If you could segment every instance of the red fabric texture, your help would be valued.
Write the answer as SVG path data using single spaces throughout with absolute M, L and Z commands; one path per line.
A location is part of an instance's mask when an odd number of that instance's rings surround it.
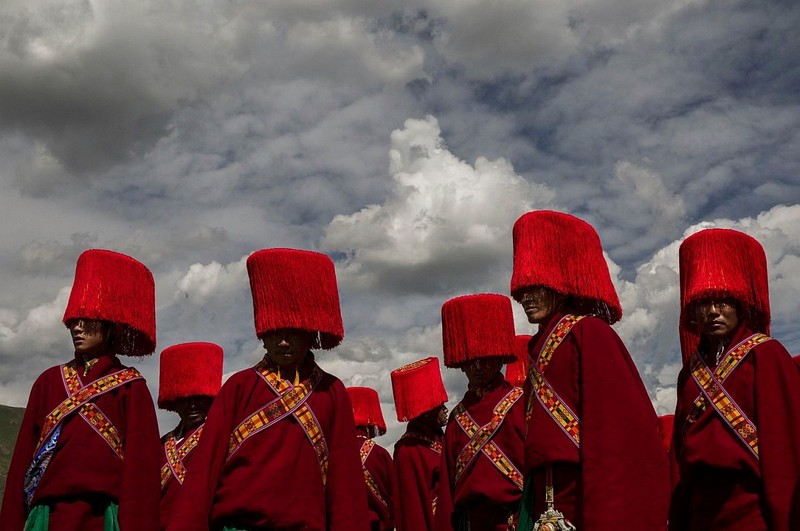
M 433 531 L 435 527 L 432 505 L 436 495 L 440 478 L 440 468 L 441 454 L 430 449 L 427 444 L 414 437 L 405 437 L 397 441 L 394 448 L 394 458 L 396 477 L 396 485 L 394 499 L 395 524 L 398 531 Z M 425 436 L 441 443 L 443 434 L 440 428 L 420 427 L 411 422 L 405 434 L 421 433 Z
M 396 413 L 398 421 L 405 422 L 413 419 L 447 402 L 448 398 L 442 379 L 438 357 L 429 357 L 398 368 L 391 372 L 391 377 Z
M 374 531 L 390 531 L 394 529 L 393 506 L 393 493 L 395 478 L 395 472 L 393 460 L 387 450 L 376 443 L 370 453 L 364 465 L 367 470 L 375 481 L 380 492 L 387 505 L 383 505 L 367 488 L 367 497 L 369 513 L 370 529 Z M 359 443 L 363 443 L 365 437 L 359 436 Z
M 499 357 L 505 362 L 514 361 L 514 324 L 510 298 L 504 295 L 492 294 L 477 294 L 457 297 L 444 302 L 441 311 L 444 362 L 447 367 L 458 367 L 471 360 L 484 357 Z
M 306 401 L 322 428 L 329 455 L 327 483 L 324 487 L 316 454 L 304 430 L 292 415 L 249 437 L 232 457 L 226 460 L 231 433 L 244 420 L 277 397 L 255 369 L 251 368 L 234 374 L 223 386 L 209 411 L 201 439 L 167 527 L 171 531 L 220 529 L 224 526 L 278 530 L 303 529 L 311 531 L 364 531 L 368 529 L 366 495 L 351 404 L 342 382 L 327 372 Z M 300 371 L 301 378 L 308 378 L 315 365 L 310 353 Z
M 172 510 L 173 505 L 178 498 L 182 487 L 181 483 L 172 475 L 163 488 L 161 492 L 160 515 L 160 530 L 165 530 Z M 161 462 L 159 467 L 163 467 L 167 463 L 166 444 L 166 438 L 172 434 L 172 431 L 162 438 Z M 197 448 L 196 446 L 189 454 L 185 456 L 182 462 L 187 472 L 192 465 L 191 464 Z M 193 434 L 197 431 L 198 427 L 188 432 L 181 441 L 178 441 L 178 448 Z
M 612 324 L 621 318 L 622 310 L 603 255 L 600 238 L 592 226 L 579 218 L 560 212 L 541 210 L 524 214 L 515 223 L 513 229 L 513 270 L 510 287 L 511 295 L 518 300 L 522 289 L 540 286 L 546 287 L 566 295 L 571 295 L 580 300 L 585 313 L 598 316 Z
M 666 528 L 670 489 L 669 464 L 659 433 L 659 422 L 638 372 L 625 346 L 611 327 L 599 318 L 587 317 L 578 322 L 556 350 L 544 376 L 559 396 L 581 418 L 579 449 L 534 397 L 531 414 L 528 421 L 526 449 L 526 478 L 537 486 L 533 513 L 537 516 L 544 511 L 544 481 L 547 465 L 553 465 L 556 507 L 581 530 L 592 531 L 617 529 L 662 530 Z M 531 364 L 535 360 L 543 344 L 563 315 L 557 313 L 533 338 L 531 344 Z
M 223 368 L 223 349 L 214 343 L 200 342 L 193 342 L 175 345 L 164 349 L 160 356 L 159 389 L 158 406 L 163 409 L 174 410 L 174 400 L 196 396 L 215 397 L 221 387 Z
M 350 400 L 353 406 L 355 425 L 358 427 L 372 427 L 377 428 L 379 436 L 386 433 L 386 424 L 382 412 L 378 393 L 373 389 L 365 387 L 348 387 L 347 390 Z
M 326 255 L 310 251 L 278 248 L 256 251 L 247 258 L 247 267 L 253 300 L 256 335 L 260 337 L 267 332 L 283 329 L 296 329 L 319 333 L 319 348 L 331 349 L 340 344 L 344 336 L 344 329 L 340 309 L 339 296 L 334 265 L 331 259 Z
M 119 523 L 122 531 L 153 531 L 158 529 L 158 505 L 160 496 L 159 463 L 160 447 L 157 422 L 151 396 L 144 381 L 136 380 L 98 397 L 93 402 L 116 427 L 124 443 L 125 459 L 121 460 L 98 433 L 76 413 L 65 420 L 55 453 L 34 495 L 31 505 L 46 504 L 51 506 L 50 528 L 62 531 L 94 531 L 103 529 L 103 512 L 111 500 L 119 503 Z M 22 531 L 27 515 L 24 503 L 23 487 L 24 477 L 32 459 L 45 417 L 68 396 L 62 382 L 61 366 L 56 366 L 45 371 L 33 385 L 23 419 L 9 470 L 0 518 L 0 528 L 4 531 Z M 77 375 L 84 385 L 125 368 L 116 357 L 104 356 L 99 359 L 85 378 L 81 366 Z
M 154 353 L 156 342 L 155 286 L 152 274 L 143 264 L 126 255 L 107 250 L 91 249 L 82 253 L 78 259 L 72 288 L 63 319 L 65 325 L 69 320 L 79 318 L 110 321 L 117 324 L 114 346 L 118 355 L 143 356 Z
M 699 346 L 700 338 L 691 322 L 692 303 L 705 298 L 734 297 L 742 306 L 753 331 L 769 334 L 770 316 L 769 292 L 766 255 L 760 243 L 749 235 L 730 229 L 706 229 L 687 237 L 681 244 L 679 250 L 681 310 L 680 325 L 680 336 L 683 359 L 687 360 Z
M 454 530 L 453 513 L 468 512 L 474 529 L 506 529 L 509 515 L 517 512 L 522 492 L 510 479 L 500 472 L 485 454 L 476 455 L 457 483 L 455 477 L 456 461 L 471 439 L 459 425 L 452 413 L 445 431 L 436 519 L 438 530 Z M 491 439 L 522 474 L 524 470 L 525 436 L 525 400 L 521 397 L 512 407 Z M 499 374 L 479 398 L 474 391 L 467 391 L 462 403 L 477 425 L 484 426 L 492 420 L 494 409 L 513 387 Z
M 758 429 L 759 445 L 759 461 L 755 458 L 719 415 L 710 406 L 694 423 L 686 424 L 685 420 L 701 391 L 685 365 L 679 376 L 674 447 L 680 469 L 680 480 L 673 497 L 670 526 L 671 530 L 714 530 L 725 531 L 766 529 L 781 531 L 800 529 L 800 451 L 800 375 L 790 355 L 778 341 L 772 340 L 755 346 L 724 382 L 724 388 Z M 745 326 L 739 326 L 727 348 L 732 347 L 753 333 Z
M 529 360 L 528 355 L 528 344 L 532 336 L 528 335 L 516 335 L 514 344 L 515 352 L 515 360 L 506 366 L 506 380 L 513 385 L 522 387 L 527 379 L 528 375 Z

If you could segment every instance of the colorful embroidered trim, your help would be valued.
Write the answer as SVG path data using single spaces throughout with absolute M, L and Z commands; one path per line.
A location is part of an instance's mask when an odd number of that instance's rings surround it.
M 577 447 L 580 447 L 580 419 L 559 396 L 546 379 L 544 374 L 556 350 L 572 329 L 584 316 L 575 316 L 568 314 L 563 317 L 556 325 L 544 344 L 536 359 L 536 363 L 532 363 L 529 370 L 529 376 L 532 382 L 533 392 L 528 401 L 526 416 L 529 420 L 533 407 L 533 396 L 541 404 L 555 422 Z
M 477 456 L 481 454 L 485 455 L 502 474 L 518 487 L 521 491 L 523 487 L 523 476 L 517 468 L 491 439 L 495 434 L 502 424 L 509 410 L 523 396 L 523 389 L 514 386 L 500 401 L 494 408 L 492 418 L 486 425 L 480 426 L 475 422 L 461 402 L 456 407 L 453 414 L 458 424 L 470 439 L 457 458 L 455 466 L 455 483 L 459 483 L 464 473 Z
M 161 487 L 163 489 L 169 480 L 173 477 L 182 485 L 185 479 L 186 469 L 183 463 L 186 457 L 198 444 L 201 436 L 204 424 L 194 430 L 190 436 L 185 438 L 179 448 L 177 442 L 173 434 L 170 434 L 165 443 L 164 448 L 166 459 L 166 463 L 162 466 L 161 473 Z
M 74 413 L 80 411 L 83 417 L 106 441 L 115 452 L 122 458 L 122 444 L 116 429 L 111 422 L 107 420 L 97 407 L 89 402 L 98 397 L 134 380 L 143 379 L 142 375 L 134 368 L 127 368 L 97 380 L 86 386 L 82 386 L 77 376 L 74 361 L 62 365 L 62 378 L 68 397 L 52 411 L 45 419 L 34 454 L 37 454 L 55 428 L 69 416 Z
M 417 439 L 423 442 L 427 448 L 433 451 L 438 454 L 441 454 L 443 447 L 441 442 L 422 434 L 414 432 L 407 432 L 401 436 L 400 440 L 411 438 Z
M 295 386 L 289 382 L 280 378 L 279 373 L 262 362 L 254 368 L 275 393 L 278 397 L 245 420 L 232 432 L 229 442 L 228 459 L 235 453 L 248 438 L 290 415 L 294 416 L 304 431 L 316 454 L 322 475 L 323 485 L 326 485 L 328 464 L 328 450 L 320 424 L 309 407 L 305 403 L 322 378 L 322 370 L 315 364 L 310 377 Z
M 715 374 L 709 368 L 697 351 L 690 360 L 690 369 L 693 379 L 702 391 L 702 397 L 706 405 L 701 408 L 706 409 L 709 403 L 716 410 L 727 425 L 732 429 L 734 433 L 758 461 L 759 457 L 758 436 L 757 428 L 741 409 L 732 397 L 728 394 Z M 755 334 L 735 347 L 722 363 L 718 367 L 726 366 L 719 372 L 728 376 L 754 346 L 770 339 L 762 334 Z M 695 400 L 695 408 L 699 410 L 698 404 Z
M 371 439 L 365 439 L 361 446 L 360 451 L 361 461 L 365 482 L 370 492 L 379 503 L 384 507 L 388 508 L 388 504 L 385 498 L 380 491 L 377 483 L 374 478 L 368 470 L 366 466 L 366 462 L 371 452 L 375 445 L 375 442 Z

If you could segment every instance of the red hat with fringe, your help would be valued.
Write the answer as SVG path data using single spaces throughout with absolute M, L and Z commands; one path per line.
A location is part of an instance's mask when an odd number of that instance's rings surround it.
M 113 347 L 116 354 L 131 356 L 145 356 L 153 353 L 156 345 L 155 288 L 153 276 L 146 266 L 129 256 L 109 250 L 91 249 L 82 253 L 77 261 L 73 285 L 63 319 L 65 326 L 69 321 L 80 319 L 108 321 L 114 324 Z
M 158 400 L 158 408 L 175 411 L 175 402 L 179 399 L 200 396 L 215 397 L 218 393 L 222 384 L 223 358 L 223 349 L 217 344 L 205 342 L 191 342 L 174 345 L 163 350 L 160 357 L 159 391 Z
M 448 397 L 442 380 L 438 358 L 430 357 L 401 367 L 391 372 L 391 379 L 398 422 L 405 422 L 413 419 L 447 402 Z
M 672 441 L 674 425 L 674 414 L 668 414 L 659 416 L 660 428 L 660 433 L 665 450 L 669 453 L 672 447 Z
M 313 348 L 332 349 L 340 344 L 344 335 L 335 270 L 332 260 L 326 255 L 310 251 L 278 248 L 257 251 L 248 257 L 247 264 L 254 309 L 255 330 L 258 337 L 273 331 L 284 329 L 297 329 L 319 334 Z
M 441 308 L 444 362 L 447 367 L 456 368 L 467 362 L 478 358 L 491 357 L 501 358 L 504 363 L 514 361 L 516 357 L 514 351 L 514 326 L 511 302 L 507 296 L 496 294 L 477 294 L 456 297 L 445 302 Z
M 592 226 L 577 217 L 559 212 L 542 210 L 526 213 L 515 222 L 513 229 L 513 271 L 510 288 L 512 296 L 519 302 L 522 290 L 535 287 L 545 287 L 573 298 L 573 302 L 582 314 L 594 315 L 612 324 L 622 318 L 622 309 L 603 254 L 600 238 Z
M 365 387 L 348 387 L 347 389 L 353 408 L 356 427 L 376 428 L 379 436 L 386 433 L 386 425 L 382 412 L 378 393 L 373 389 Z
M 712 228 L 700 231 L 686 238 L 680 245 L 679 252 L 681 312 L 680 321 L 680 336 L 683 359 L 687 360 L 698 347 L 700 338 L 693 323 L 693 305 L 699 301 L 727 297 L 732 297 L 740 304 L 749 328 L 756 332 L 769 334 L 770 310 L 766 254 L 759 242 L 747 234 L 731 229 Z
M 516 359 L 507 365 L 506 372 L 506 380 L 514 386 L 522 387 L 528 376 L 529 358 L 528 345 L 532 335 L 516 335 L 514 341 Z

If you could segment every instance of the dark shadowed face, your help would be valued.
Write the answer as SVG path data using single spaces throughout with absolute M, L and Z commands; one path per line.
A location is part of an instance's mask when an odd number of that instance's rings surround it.
M 175 405 L 175 409 L 178 414 L 185 429 L 191 429 L 198 426 L 204 422 L 213 401 L 213 398 L 206 396 L 193 396 L 176 400 Z
M 446 406 L 443 404 L 437 409 L 437 419 L 439 424 L 443 427 L 447 425 L 448 421 L 448 414 L 449 412 Z
M 720 341 L 729 338 L 738 326 L 740 320 L 739 315 L 738 304 L 736 300 L 730 297 L 702 300 L 695 303 L 694 310 L 694 318 L 697 325 L 699 334 L 706 337 Z
M 107 344 L 110 331 L 110 324 L 99 320 L 75 319 L 67 323 L 73 342 L 75 352 L 87 356 L 92 356 L 101 354 L 107 350 Z
M 523 308 L 530 323 L 538 324 L 546 322 L 560 309 L 565 299 L 565 296 L 551 289 L 543 287 L 532 287 L 522 291 L 519 296 L 519 301 Z
M 314 339 L 314 335 L 307 331 L 292 329 L 282 329 L 265 334 L 262 338 L 263 345 L 267 352 L 267 356 L 281 369 L 288 369 L 297 368 L 302 362 L 312 345 Z
M 470 361 L 462 365 L 461 370 L 466 374 L 470 388 L 480 387 L 484 387 L 490 383 L 501 370 L 503 363 L 501 359 L 497 357 L 482 357 Z

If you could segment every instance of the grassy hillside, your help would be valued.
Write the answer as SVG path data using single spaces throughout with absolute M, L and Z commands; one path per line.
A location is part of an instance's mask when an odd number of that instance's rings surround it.
M 0 500 L 2 498 L 5 487 L 7 471 L 11 459 L 19 428 L 24 412 L 24 408 L 17 408 L 0 405 Z

